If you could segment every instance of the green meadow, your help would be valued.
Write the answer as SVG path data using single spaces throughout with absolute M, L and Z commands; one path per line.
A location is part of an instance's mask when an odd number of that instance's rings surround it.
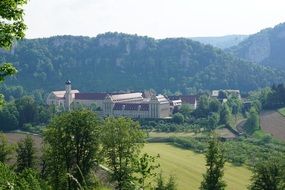
M 198 189 L 202 180 L 202 176 L 206 169 L 205 166 L 205 158 L 203 154 L 198 154 L 193 152 L 193 151 L 182 149 L 166 143 L 149 143 L 144 146 L 144 151 L 154 156 L 159 155 L 158 161 L 160 164 L 164 175 L 167 176 L 171 175 L 175 176 L 178 187 L 179 190 Z M 237 167 L 227 163 L 224 171 L 225 175 L 224 178 L 227 184 L 226 189 L 233 190 L 242 190 L 246 189 L 249 184 L 250 179 L 251 175 L 251 171 L 245 167 Z
M 278 111 L 281 115 L 285 116 L 285 107 L 283 108 L 278 109 Z

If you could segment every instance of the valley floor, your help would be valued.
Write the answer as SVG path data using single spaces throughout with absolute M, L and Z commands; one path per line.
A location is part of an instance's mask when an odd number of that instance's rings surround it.
M 166 176 L 173 175 L 175 176 L 178 187 L 179 190 L 198 189 L 202 180 L 202 176 L 205 171 L 205 159 L 204 154 L 198 154 L 193 152 L 193 151 L 182 149 L 166 143 L 149 143 L 144 146 L 144 151 L 154 156 L 159 155 L 158 161 L 161 165 L 161 169 Z M 235 190 L 242 190 L 246 189 L 250 182 L 250 178 L 252 174 L 250 170 L 245 167 L 237 167 L 230 164 L 226 164 L 225 171 L 225 176 L 224 178 L 227 184 L 226 189 Z

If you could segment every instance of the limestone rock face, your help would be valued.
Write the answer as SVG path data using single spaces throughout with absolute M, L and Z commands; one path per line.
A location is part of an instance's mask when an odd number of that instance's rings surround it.
M 230 48 L 227 50 L 236 56 L 249 61 L 263 65 L 271 67 L 275 69 L 281 70 L 285 71 L 285 56 L 284 52 L 285 46 L 285 23 L 283 23 L 278 25 L 273 28 L 268 28 L 250 36 L 245 40 L 238 45 Z
M 256 41 L 249 46 L 248 50 L 247 55 L 245 58 L 253 62 L 257 62 L 257 63 L 261 62 L 270 56 L 271 50 L 271 46 L 270 41 L 268 36 L 260 36 Z

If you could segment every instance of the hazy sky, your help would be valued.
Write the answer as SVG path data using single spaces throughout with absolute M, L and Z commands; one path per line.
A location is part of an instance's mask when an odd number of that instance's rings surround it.
M 285 21 L 285 0 L 29 0 L 28 4 L 25 8 L 25 21 L 28 26 L 26 37 L 31 38 L 44 37 L 67 34 L 74 35 L 95 36 L 98 34 L 108 32 L 122 32 L 132 34 L 145 35 L 157 38 L 174 37 L 216 36 L 232 34 L 252 34 L 264 28 L 271 27 Z

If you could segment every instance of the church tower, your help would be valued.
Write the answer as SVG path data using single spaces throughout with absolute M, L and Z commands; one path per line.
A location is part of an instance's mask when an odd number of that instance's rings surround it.
M 65 95 L 65 109 L 66 111 L 70 111 L 70 106 L 72 101 L 71 86 L 71 81 L 69 80 L 68 79 L 65 83 L 65 92 L 66 90 Z

